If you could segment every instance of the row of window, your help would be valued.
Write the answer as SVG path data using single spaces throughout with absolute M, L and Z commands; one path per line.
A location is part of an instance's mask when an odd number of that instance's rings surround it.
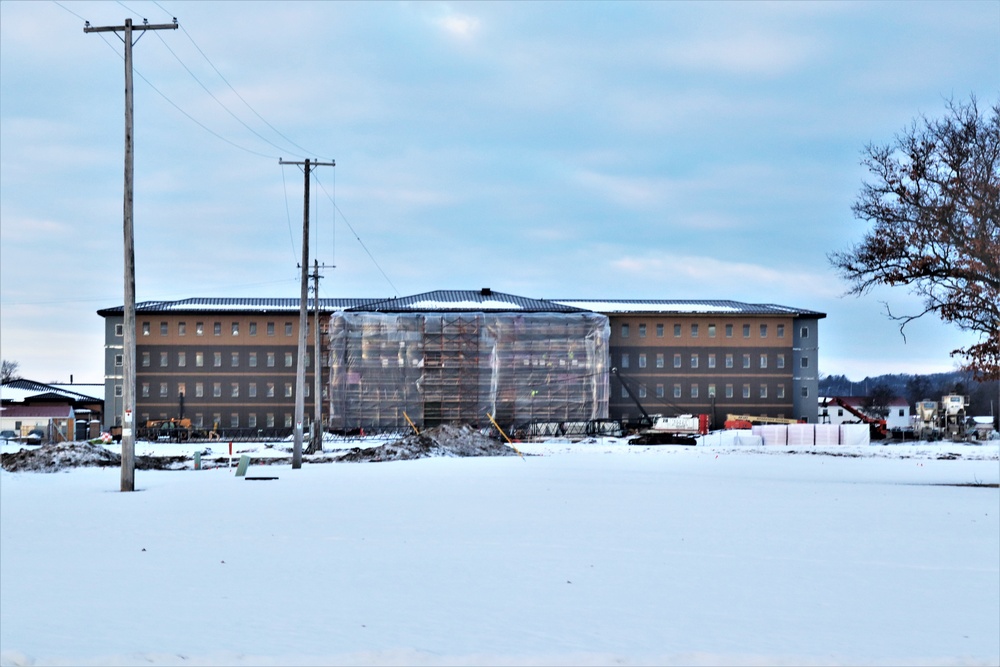
M 229 428 L 256 428 L 260 426 L 271 428 L 276 427 L 276 413 L 265 413 L 263 426 L 258 423 L 257 413 L 248 413 L 246 425 L 242 425 L 239 413 L 234 412 L 229 415 Z M 210 422 L 206 423 L 204 413 L 196 413 L 192 419 L 192 427 L 201 429 L 209 427 L 214 429 L 224 427 L 221 413 L 212 413 Z M 283 413 L 283 427 L 292 428 L 292 413 Z M 152 417 L 147 413 L 142 413 L 141 418 L 141 423 L 146 423 Z M 166 419 L 167 415 L 163 413 L 158 418 Z
M 689 387 L 689 398 L 699 398 L 701 389 L 699 384 L 693 382 Z M 769 389 L 767 384 L 761 383 L 758 387 L 757 397 L 764 399 L 769 398 Z M 676 399 L 683 398 L 683 385 L 677 382 L 672 388 L 672 396 Z M 724 387 L 724 395 L 728 400 L 735 397 L 735 386 L 727 383 Z M 752 386 L 749 382 L 742 385 L 742 399 L 751 399 Z M 665 397 L 666 388 L 664 384 L 655 384 L 655 396 L 660 399 Z M 786 395 L 784 384 L 778 384 L 775 389 L 775 398 L 784 399 Z M 717 393 L 715 384 L 707 384 L 707 398 L 715 398 Z M 639 383 L 638 390 L 638 397 L 644 399 L 647 395 L 647 389 L 645 385 Z M 621 392 L 621 398 L 630 398 L 627 389 L 623 386 Z M 808 397 L 808 387 L 802 387 L 802 397 Z
M 224 383 L 220 382 L 205 383 L 201 382 L 194 382 L 194 398 L 202 398 L 206 396 L 206 388 L 210 389 L 212 398 L 222 398 L 224 390 L 229 398 L 240 398 L 243 383 L 237 382 Z M 272 398 L 276 396 L 276 391 L 282 389 L 280 383 L 270 382 L 259 383 L 260 393 L 258 393 L 258 382 L 247 382 L 245 388 L 247 398 L 256 398 L 260 396 L 267 398 Z M 176 382 L 175 395 L 179 397 L 191 397 L 187 392 L 187 382 Z M 159 382 L 158 387 L 158 396 L 162 398 L 168 398 L 170 394 L 169 382 Z M 290 398 L 294 396 L 294 383 L 286 381 L 283 385 L 283 397 Z M 140 397 L 145 398 L 151 397 L 151 383 L 143 382 L 140 386 Z M 305 396 L 310 397 L 310 384 L 305 382 Z M 323 393 L 325 398 L 326 392 L 325 387 Z
M 691 323 L 689 326 L 690 338 L 699 338 L 701 328 L 698 323 Z M 759 338 L 767 338 L 769 334 L 769 323 L 759 323 L 758 328 Z M 724 326 L 725 338 L 733 338 L 735 334 L 735 325 L 727 323 Z M 775 333 L 777 338 L 781 339 L 785 337 L 785 325 L 780 323 L 775 325 Z M 717 334 L 717 325 L 710 322 L 707 326 L 707 336 L 714 339 Z M 621 323 L 621 338 L 629 338 L 631 328 L 629 323 Z M 655 337 L 662 338 L 665 334 L 665 324 L 659 323 L 655 325 Z M 742 338 L 751 338 L 752 324 L 742 324 Z M 673 326 L 673 336 L 677 338 L 682 337 L 683 325 L 676 322 Z M 647 334 L 647 326 L 644 322 L 637 325 L 639 338 L 645 338 Z M 802 326 L 799 334 L 803 339 L 808 337 L 809 331 L 807 326 Z
M 689 367 L 693 369 L 700 367 L 702 355 L 698 353 L 691 353 L 689 357 Z M 765 369 L 769 368 L 769 354 L 761 353 L 758 357 L 758 369 Z M 620 359 L 620 368 L 625 369 L 630 368 L 631 362 L 631 353 L 622 353 Z M 707 368 L 713 369 L 717 367 L 717 356 L 714 352 L 705 355 L 707 362 Z M 724 368 L 734 368 L 735 354 L 727 352 L 724 356 Z M 775 358 L 775 369 L 785 369 L 785 353 L 778 353 Z M 655 368 L 664 368 L 666 359 L 664 353 L 655 353 Z M 672 360 L 673 368 L 683 368 L 683 354 L 675 353 Z M 751 353 L 743 353 L 742 358 L 742 368 L 747 369 L 751 368 L 752 357 Z M 647 353 L 637 354 L 638 368 L 647 368 Z M 809 368 L 809 363 L 808 357 L 801 357 L 801 368 Z
M 194 325 L 194 332 L 196 336 L 203 336 L 205 331 L 205 323 L 197 320 Z M 144 320 L 141 324 L 141 332 L 143 336 L 150 336 L 152 322 Z M 184 320 L 177 323 L 177 336 L 187 336 L 187 324 Z M 168 336 L 170 328 L 168 321 L 160 321 L 159 326 L 160 336 Z M 294 329 L 292 320 L 283 323 L 285 337 L 293 336 Z M 276 336 L 276 322 L 266 322 L 266 336 Z M 222 336 L 223 322 L 216 321 L 212 324 L 214 336 Z M 250 336 L 258 336 L 258 322 L 248 322 L 248 332 Z M 231 336 L 240 336 L 240 322 L 231 322 L 230 331 Z M 120 323 L 115 325 L 115 335 L 119 337 L 123 336 L 124 325 Z
M 232 350 L 229 354 L 230 368 L 239 368 L 241 363 L 241 352 Z M 256 368 L 259 364 L 259 356 L 257 352 L 246 352 L 247 367 Z M 176 367 L 187 367 L 188 357 L 187 351 L 176 351 Z M 267 352 L 262 356 L 266 367 L 276 367 L 277 357 L 275 352 Z M 141 367 L 150 367 L 152 358 L 150 351 L 144 351 L 139 354 Z M 194 367 L 205 367 L 205 352 L 198 351 L 194 353 Z M 223 367 L 223 352 L 217 351 L 212 353 L 212 367 Z M 295 356 L 293 352 L 285 352 L 283 360 L 285 368 L 292 368 L 295 364 Z M 169 367 L 169 351 L 160 351 L 159 356 L 159 367 L 164 368 Z M 115 365 L 119 367 L 123 366 L 123 355 L 118 353 L 115 357 Z M 307 351 L 304 357 L 305 366 L 310 368 L 310 355 Z

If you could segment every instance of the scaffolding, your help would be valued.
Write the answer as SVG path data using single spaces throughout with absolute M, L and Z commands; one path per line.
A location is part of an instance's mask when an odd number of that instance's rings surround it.
M 584 421 L 608 417 L 608 319 L 595 313 L 440 312 L 404 313 L 365 313 L 337 312 L 332 315 L 329 338 L 331 407 L 329 426 L 335 430 L 406 428 L 406 416 L 426 428 L 444 423 L 462 423 L 484 428 L 489 425 L 487 414 L 493 415 L 500 424 L 512 426 L 531 421 Z

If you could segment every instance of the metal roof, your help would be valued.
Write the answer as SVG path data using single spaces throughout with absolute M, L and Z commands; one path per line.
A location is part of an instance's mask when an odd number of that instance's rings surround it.
M 759 315 L 826 318 L 826 314 L 816 311 L 773 304 L 750 303 L 728 300 L 665 300 L 643 299 L 551 299 L 555 302 L 605 314 L 646 313 L 678 314 Z
M 557 312 L 568 313 L 589 311 L 604 314 L 652 313 L 669 314 L 717 314 L 782 316 L 824 318 L 827 314 L 811 310 L 772 304 L 749 303 L 727 300 L 583 299 L 536 299 L 508 294 L 485 288 L 480 290 L 438 290 L 399 298 L 319 298 L 319 308 L 327 312 L 341 310 L 361 312 Z M 172 301 L 144 301 L 136 304 L 136 313 L 191 313 L 223 311 L 249 313 L 279 312 L 294 313 L 299 311 L 299 298 L 226 297 L 222 298 L 194 298 Z M 123 314 L 123 305 L 97 311 L 102 316 Z
M 349 310 L 356 312 L 454 312 L 458 311 L 473 312 L 529 312 L 566 313 L 585 312 L 585 309 L 546 300 L 528 298 L 494 291 L 488 288 L 477 290 L 441 290 L 428 292 L 406 297 L 395 298 L 377 302 L 369 302 Z

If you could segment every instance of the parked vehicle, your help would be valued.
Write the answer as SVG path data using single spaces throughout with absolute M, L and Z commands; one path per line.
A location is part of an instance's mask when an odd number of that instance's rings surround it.
M 6 442 L 13 440 L 17 440 L 18 438 L 16 432 L 12 430 L 4 430 L 0 432 L 0 439 Z
M 39 444 L 46 439 L 45 431 L 41 429 L 32 429 L 23 439 L 24 442 L 28 444 Z

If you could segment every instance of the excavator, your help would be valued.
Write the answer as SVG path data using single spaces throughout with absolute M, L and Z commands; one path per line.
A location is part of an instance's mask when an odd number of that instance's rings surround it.
M 839 397 L 829 397 L 829 402 L 842 408 L 858 419 L 860 423 L 864 423 L 868 425 L 870 429 L 870 436 L 872 440 L 881 440 L 888 437 L 887 421 L 884 419 L 870 417 L 849 404 Z

